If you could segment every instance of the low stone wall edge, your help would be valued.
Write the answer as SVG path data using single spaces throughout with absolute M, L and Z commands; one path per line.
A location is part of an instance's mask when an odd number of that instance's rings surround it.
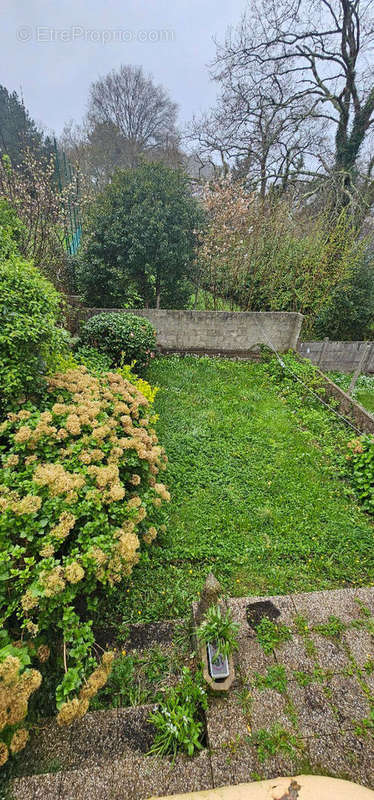
M 334 397 L 338 400 L 339 404 L 338 410 L 341 415 L 345 417 L 355 425 L 361 433 L 374 433 L 374 417 L 362 406 L 353 399 L 336 384 L 316 366 L 316 371 L 321 378 L 328 397 Z M 304 360 L 303 356 L 297 353 L 298 359 Z
M 162 352 L 172 352 L 225 355 L 229 354 L 233 357 L 252 358 L 251 349 L 262 344 L 275 347 L 279 352 L 285 352 L 290 349 L 296 349 L 304 316 L 296 312 L 244 312 L 159 309 L 118 309 L 88 308 L 79 303 L 76 298 L 71 298 L 68 310 L 68 327 L 73 334 L 77 334 L 81 323 L 100 313 L 129 313 L 148 318 L 157 331 L 157 343 Z

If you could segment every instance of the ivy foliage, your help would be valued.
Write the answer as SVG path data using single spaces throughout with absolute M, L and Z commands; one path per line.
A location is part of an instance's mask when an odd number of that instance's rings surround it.
M 374 318 L 374 252 L 368 250 L 356 267 L 337 285 L 327 303 L 321 311 L 315 322 L 313 334 L 321 338 L 327 336 L 333 340 L 359 340 L 372 338 Z
M 346 457 L 350 467 L 352 484 L 356 494 L 366 511 L 372 514 L 374 513 L 374 438 L 368 434 L 351 440 L 348 446 L 351 452 Z

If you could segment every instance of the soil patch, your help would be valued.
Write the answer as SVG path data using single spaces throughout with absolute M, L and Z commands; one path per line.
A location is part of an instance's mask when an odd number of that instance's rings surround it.
M 262 619 L 266 617 L 272 621 L 278 619 L 281 614 L 280 610 L 276 607 L 272 601 L 266 600 L 248 604 L 246 610 L 248 623 L 252 628 L 256 630 Z

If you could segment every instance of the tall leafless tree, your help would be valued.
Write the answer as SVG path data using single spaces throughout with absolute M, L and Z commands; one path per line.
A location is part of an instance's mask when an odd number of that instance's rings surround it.
M 151 76 L 146 76 L 142 68 L 130 65 L 122 65 L 118 70 L 114 70 L 91 85 L 89 102 L 88 119 L 91 126 L 102 125 L 114 125 L 126 143 L 129 165 L 134 165 L 140 153 L 149 152 L 155 153 L 177 142 L 176 118 L 178 106 L 172 102 L 164 88 L 154 83 Z
M 270 184 L 285 191 L 299 175 L 300 169 L 309 158 L 315 145 L 317 133 L 315 123 L 311 124 L 305 104 L 301 104 L 296 108 L 289 108 L 288 101 L 290 90 L 289 82 L 269 79 L 261 81 L 254 80 L 254 74 L 241 75 L 230 69 L 216 73 L 215 78 L 220 83 L 221 91 L 216 108 L 198 120 L 194 120 L 189 129 L 188 136 L 197 146 L 202 158 L 208 158 L 210 153 L 218 156 L 227 172 L 234 159 L 238 168 L 233 172 L 246 180 L 249 187 L 258 191 L 264 199 Z
M 112 123 L 99 123 L 91 125 L 86 121 L 81 125 L 76 125 L 71 121 L 65 125 L 60 140 L 60 146 L 66 153 L 71 163 L 78 167 L 81 175 L 85 178 L 86 184 L 94 191 L 103 189 L 110 181 L 116 170 L 136 165 L 138 159 L 134 160 L 134 151 L 128 147 L 128 142 L 116 126 Z M 160 161 L 168 166 L 176 168 L 183 164 L 183 155 L 179 148 L 178 139 L 165 142 L 164 146 L 138 153 L 145 160 Z
M 329 134 L 322 152 L 316 148 L 302 170 L 303 177 L 311 179 L 313 191 L 329 182 L 338 206 L 346 206 L 355 201 L 355 192 L 360 194 L 367 209 L 374 201 L 373 158 L 371 154 L 371 135 L 374 123 L 374 72 L 373 65 L 374 23 L 373 0 L 258 0 L 253 0 L 236 31 L 229 33 L 224 43 L 218 50 L 215 68 L 222 79 L 239 82 L 249 75 L 262 92 L 264 87 L 291 81 L 292 90 L 288 93 L 286 107 L 275 96 L 275 106 L 284 108 L 290 116 L 297 117 L 301 108 L 307 111 L 307 119 L 324 124 Z

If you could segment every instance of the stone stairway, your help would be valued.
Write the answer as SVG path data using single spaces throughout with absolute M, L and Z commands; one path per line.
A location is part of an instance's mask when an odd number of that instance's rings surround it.
M 236 656 L 237 679 L 227 698 L 210 698 L 206 719 L 207 748 L 191 759 L 179 754 L 174 762 L 169 758 L 152 758 L 146 755 L 153 740 L 153 730 L 148 720 L 152 705 L 91 712 L 69 728 L 59 728 L 53 720 L 41 725 L 26 749 L 17 758 L 18 776 L 11 781 L 11 800 L 145 800 L 150 797 L 201 790 L 284 775 L 299 775 L 308 772 L 346 778 L 374 789 L 374 721 L 371 717 L 374 706 L 374 652 L 374 587 L 299 594 L 279 597 L 231 599 L 230 604 L 234 617 L 240 624 L 239 650 Z M 288 627 L 290 637 L 267 655 L 258 643 L 250 614 L 255 610 L 269 607 L 276 611 L 277 621 Z M 173 623 L 160 623 L 160 626 L 137 626 L 131 633 L 133 647 L 149 647 L 155 642 L 167 644 L 172 635 Z M 267 681 L 273 667 L 281 667 L 288 682 L 284 690 Z M 275 725 L 283 730 L 287 746 L 271 748 Z M 329 632 L 332 617 L 341 621 L 342 629 L 338 636 Z M 308 627 L 308 637 L 300 625 L 302 619 Z
M 148 720 L 153 705 L 140 705 L 132 707 L 90 712 L 82 719 L 68 727 L 59 727 L 54 720 L 45 720 L 34 730 L 27 747 L 15 760 L 17 775 L 11 782 L 11 800 L 84 800 L 142 800 L 154 793 L 164 794 L 212 787 L 212 782 L 210 765 L 206 750 L 192 760 L 178 755 L 173 764 L 172 759 L 150 758 L 147 754 L 153 741 L 154 732 Z M 132 625 L 125 647 L 127 653 L 143 652 L 156 645 L 166 649 L 171 645 L 175 629 L 181 620 L 156 623 Z M 104 631 L 96 637 L 104 643 L 108 644 L 108 631 Z
M 67 729 L 60 729 L 53 721 L 40 729 L 29 750 L 25 752 L 24 775 L 12 780 L 12 795 L 15 800 L 88 800 L 138 800 L 149 797 L 153 794 L 167 794 L 213 787 L 209 759 L 205 751 L 192 760 L 179 755 L 173 764 L 170 759 L 152 758 L 146 755 L 153 740 L 152 728 L 147 721 L 153 706 L 146 705 L 130 708 L 88 713 L 84 718 Z M 41 751 L 44 757 L 40 761 Z M 41 774 L 30 774 L 37 771 Z

